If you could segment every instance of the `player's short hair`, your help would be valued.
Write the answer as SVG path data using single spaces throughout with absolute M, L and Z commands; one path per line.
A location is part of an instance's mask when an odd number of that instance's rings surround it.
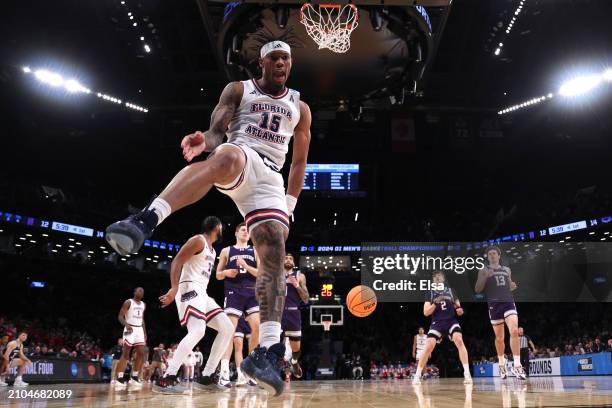
M 246 222 L 242 222 L 236 226 L 235 231 L 236 232 L 238 232 L 243 226 L 246 227 Z
M 218 217 L 214 216 L 208 216 L 203 220 L 201 229 L 203 233 L 207 233 L 207 234 L 213 231 L 218 225 L 222 224 L 221 220 Z
M 488 247 L 486 251 L 487 254 L 492 251 L 496 251 L 500 257 L 501 255 L 501 250 L 498 246 L 494 245 L 489 247 Z

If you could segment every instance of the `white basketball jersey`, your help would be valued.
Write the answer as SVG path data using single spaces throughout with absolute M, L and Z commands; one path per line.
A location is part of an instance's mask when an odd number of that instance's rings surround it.
M 418 350 L 422 350 L 425 348 L 427 337 L 426 335 L 418 335 L 417 333 L 416 338 L 416 349 Z
M 183 266 L 179 282 L 194 282 L 202 284 L 206 288 L 208 284 L 213 266 L 216 258 L 216 253 L 214 248 L 210 247 L 202 234 L 205 245 L 204 249 L 199 253 L 192 256 Z
M 144 302 L 142 301 L 139 303 L 132 299 L 129 299 L 130 303 L 130 306 L 126 314 L 125 319 L 129 325 L 138 327 L 142 326 L 143 317 L 146 306 Z
M 228 142 L 248 146 L 260 154 L 270 159 L 279 170 L 284 165 L 289 143 L 300 118 L 300 93 L 287 87 L 281 95 L 275 96 L 269 95 L 259 88 L 255 80 L 242 81 L 244 90 L 240 105 L 236 111 L 227 131 Z

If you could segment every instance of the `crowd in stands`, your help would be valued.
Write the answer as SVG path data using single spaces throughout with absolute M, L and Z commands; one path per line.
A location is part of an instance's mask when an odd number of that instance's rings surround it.
M 67 327 L 61 322 L 45 322 L 38 319 L 31 320 L 18 318 L 10 319 L 4 316 L 0 316 L 0 337 L 7 336 L 8 341 L 14 340 L 20 332 L 27 332 L 28 340 L 24 346 L 26 355 L 36 357 L 47 357 L 100 360 L 104 353 L 100 340 L 93 338 L 85 332 Z

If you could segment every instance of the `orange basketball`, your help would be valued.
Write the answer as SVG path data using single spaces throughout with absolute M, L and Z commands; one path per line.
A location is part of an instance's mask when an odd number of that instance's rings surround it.
M 376 293 L 369 287 L 364 285 L 360 285 L 351 289 L 347 296 L 346 300 L 347 308 L 354 316 L 361 317 L 369 316 L 376 309 L 377 303 Z

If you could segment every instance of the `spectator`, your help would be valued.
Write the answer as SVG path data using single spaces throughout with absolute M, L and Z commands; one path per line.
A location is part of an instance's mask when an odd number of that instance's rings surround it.
M 592 350 L 592 352 L 597 353 L 599 353 L 605 351 L 604 345 L 601 343 L 601 339 L 598 337 L 596 337 L 595 342 L 593 345 Z
M 117 343 L 110 351 L 111 356 L 112 354 L 113 361 L 112 359 L 111 378 L 111 383 L 115 383 L 116 382 L 115 377 L 116 379 L 116 369 L 119 362 L 120 357 L 121 357 L 123 345 L 123 339 L 118 337 Z

